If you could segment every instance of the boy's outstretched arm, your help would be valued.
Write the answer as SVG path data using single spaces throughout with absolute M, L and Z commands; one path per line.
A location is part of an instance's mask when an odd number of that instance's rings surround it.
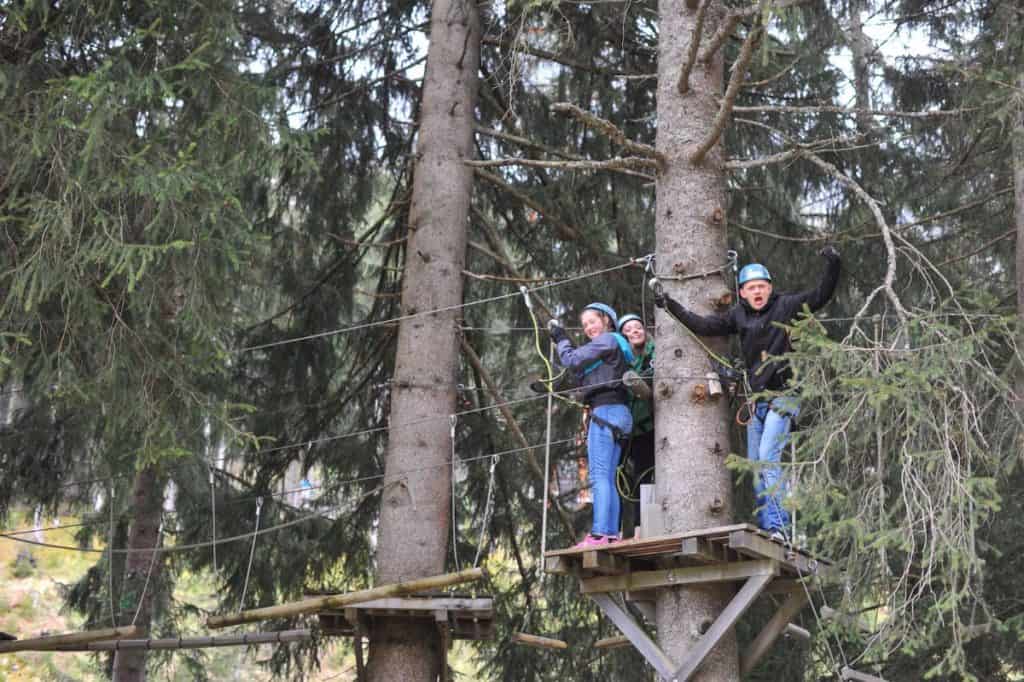
M 656 292 L 654 299 L 655 305 L 666 310 L 675 319 L 699 336 L 725 336 L 738 332 L 731 315 L 715 315 L 703 316 L 689 311 L 668 295 L 662 292 Z
M 802 307 L 805 303 L 813 313 L 826 305 L 833 296 L 838 283 L 841 270 L 841 259 L 838 251 L 833 245 L 827 245 L 819 253 L 826 261 L 826 267 L 821 279 L 816 287 L 810 290 L 797 294 L 797 306 Z

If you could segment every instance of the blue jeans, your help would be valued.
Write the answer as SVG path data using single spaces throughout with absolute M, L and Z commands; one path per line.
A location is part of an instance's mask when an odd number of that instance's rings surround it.
M 613 431 L 591 419 L 588 432 L 587 446 L 588 450 L 588 473 L 591 486 L 593 503 L 593 520 L 591 533 L 595 535 L 614 536 L 619 533 L 620 513 L 620 500 L 615 483 L 616 472 L 621 456 L 621 443 L 615 439 Z M 632 432 L 632 416 L 628 407 L 622 404 L 600 405 L 593 409 L 593 414 L 618 428 L 625 434 Z
M 762 464 L 754 473 L 754 488 L 757 500 L 757 520 L 759 527 L 765 530 L 787 530 L 790 521 L 788 512 L 783 507 L 781 501 L 785 489 L 780 466 L 781 455 L 788 442 L 793 419 L 799 414 L 799 402 L 796 398 L 783 396 L 767 401 L 758 400 L 747 428 L 747 451 L 749 460 Z

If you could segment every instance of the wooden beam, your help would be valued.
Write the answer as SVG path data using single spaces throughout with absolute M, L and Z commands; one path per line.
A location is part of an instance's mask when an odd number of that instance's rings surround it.
M 793 566 L 800 574 L 806 576 L 822 574 L 827 570 L 827 566 L 811 559 L 795 549 L 788 549 L 756 533 L 747 531 L 735 531 L 729 534 L 729 547 L 742 554 L 758 558 L 772 559 L 789 566 Z
M 121 627 L 93 630 L 10 641 L 0 642 L 0 653 L 10 653 L 22 651 L 45 651 L 54 650 L 63 645 L 80 645 L 104 640 L 137 637 L 142 633 L 141 628 L 134 626 Z
M 809 641 L 811 638 L 810 632 L 806 629 L 791 623 L 786 626 L 784 634 L 789 637 L 791 637 L 805 641 Z
M 669 679 L 685 682 L 693 677 L 711 651 L 732 627 L 775 576 L 771 573 L 750 577 L 744 585 L 694 647 L 689 652 L 677 671 Z
M 762 575 L 775 576 L 778 572 L 778 562 L 762 560 L 648 571 L 639 571 L 619 576 L 607 576 L 581 579 L 581 591 L 585 594 L 608 592 L 635 591 L 694 584 L 739 581 Z
M 675 664 L 636 622 L 633 618 L 616 603 L 609 595 L 601 593 L 590 594 L 590 597 L 627 638 L 655 670 L 665 679 L 672 679 Z
M 514 643 L 531 647 L 555 650 L 564 650 L 568 648 L 568 644 L 564 641 L 552 638 L 543 637 L 520 632 L 513 634 L 511 641 Z
M 808 603 L 807 592 L 793 592 L 783 603 L 750 645 L 748 651 L 741 656 L 740 665 L 741 675 L 745 676 L 753 670 L 776 641 L 799 611 Z
M 559 556 L 550 556 L 545 558 L 545 572 L 549 574 L 560 575 L 572 575 L 577 572 L 573 562 L 565 557 Z
M 595 642 L 594 647 L 596 649 L 613 649 L 631 646 L 631 643 L 627 637 L 623 636 L 615 636 L 600 639 Z
M 331 595 L 273 606 L 243 611 L 236 614 L 211 617 L 207 619 L 207 626 L 213 629 L 276 618 L 289 617 L 342 607 L 381 598 L 402 596 L 418 592 L 423 592 L 482 579 L 485 574 L 483 568 L 472 568 L 455 573 L 444 574 L 400 583 L 390 584 L 343 594 Z
M 597 573 L 610 574 L 612 575 L 622 573 L 626 570 L 625 562 L 619 558 L 606 552 L 593 550 L 586 552 L 582 555 L 582 566 L 583 570 Z
M 203 637 L 148 639 L 118 639 L 107 641 L 61 645 L 53 650 L 67 652 L 84 651 L 113 651 L 139 649 L 154 650 L 179 650 L 281 643 L 302 642 L 311 639 L 311 629 L 296 629 L 273 632 L 247 633 L 218 637 Z

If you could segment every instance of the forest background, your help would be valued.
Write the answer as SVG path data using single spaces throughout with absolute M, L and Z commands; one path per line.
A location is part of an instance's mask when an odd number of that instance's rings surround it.
M 526 386 L 543 369 L 520 284 L 568 324 L 591 299 L 644 315 L 666 352 L 658 356 L 659 432 L 673 438 L 667 452 L 706 449 L 694 425 L 712 420 L 731 445 L 710 455 L 729 476 L 724 522 L 750 519 L 749 468 L 725 407 L 690 400 L 708 360 L 651 309 L 643 256 L 684 302 L 708 312 L 733 288 L 727 250 L 769 265 L 781 289 L 809 287 L 821 273 L 817 250 L 832 242 L 844 255 L 841 288 L 823 317 L 796 325 L 794 358 L 806 408 L 791 465 L 799 523 L 810 548 L 837 561 L 844 577 L 823 586 L 799 620 L 813 639 L 780 643 L 749 680 L 836 679 L 846 664 L 892 679 L 1021 680 L 1024 589 L 1018 580 L 1022 522 L 1020 318 L 1024 316 L 1024 7 L 1020 0 L 522 1 L 474 6 L 457 1 L 9 1 L 0 12 L 0 364 L 0 517 L 11 545 L 28 517 L 75 516 L 74 541 L 58 531 L 85 572 L 60 595 L 85 628 L 138 621 L 157 636 L 186 633 L 203 613 L 278 603 L 313 589 L 345 591 L 424 568 L 396 566 L 422 540 L 438 570 L 486 561 L 495 576 L 482 588 L 496 598 L 497 634 L 465 653 L 480 680 L 634 679 L 644 663 L 631 649 L 597 653 L 590 645 L 613 630 L 567 579 L 540 576 L 545 405 Z M 556 409 L 548 546 L 572 543 L 590 519 L 578 477 L 578 412 Z M 212 675 L 205 653 L 95 658 L 94 668 L 127 681 L 184 667 L 196 678 Z M 278 648 L 260 664 L 277 676 L 317 679 L 322 643 Z M 511 645 L 515 630 L 550 634 L 569 641 L 572 653 L 546 653 Z M 431 509 L 411 536 L 401 536 L 403 494 Z M 687 459 L 659 453 L 659 479 L 686 485 Z M 766 607 L 736 628 L 742 644 L 771 613 Z M 199 575 L 215 600 L 178 589 Z M 388 658 L 387 646 L 369 655 L 377 680 Z M 447 48 L 448 70 L 423 65 Z M 820 620 L 823 605 L 846 617 Z

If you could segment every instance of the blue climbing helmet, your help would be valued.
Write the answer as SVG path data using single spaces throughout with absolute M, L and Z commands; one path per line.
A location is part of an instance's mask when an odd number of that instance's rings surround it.
M 753 263 L 745 266 L 740 270 L 738 280 L 739 286 L 742 286 L 749 281 L 756 280 L 764 280 L 771 282 L 772 278 L 766 267 L 758 263 Z
M 603 303 L 597 302 L 593 302 L 584 307 L 581 311 L 581 313 L 587 309 L 591 309 L 603 313 L 609 317 L 612 323 L 613 331 L 618 329 L 618 316 L 614 309 Z
M 623 328 L 628 322 L 633 321 L 638 321 L 643 322 L 639 316 L 635 314 L 628 314 L 624 315 L 618 322 L 617 329 L 621 334 Z

